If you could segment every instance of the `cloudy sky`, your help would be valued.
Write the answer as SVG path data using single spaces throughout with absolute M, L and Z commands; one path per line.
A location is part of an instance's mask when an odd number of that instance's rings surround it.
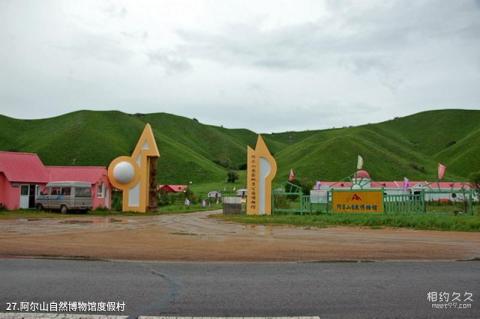
M 480 1 L 469 0 L 441 1 L 297 1 L 198 1 L 44 1 L 0 0 L 0 113 L 17 118 L 43 118 L 81 109 L 108 110 L 115 109 L 130 113 L 168 112 L 198 119 L 202 122 L 230 127 L 244 127 L 263 132 L 324 128 L 375 122 L 430 109 L 453 108 L 480 109 Z

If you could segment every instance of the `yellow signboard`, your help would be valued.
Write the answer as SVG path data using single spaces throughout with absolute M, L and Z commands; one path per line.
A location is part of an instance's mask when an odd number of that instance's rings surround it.
M 332 191 L 332 206 L 333 212 L 340 213 L 381 213 L 384 211 L 383 200 L 383 191 L 361 191 L 352 190 L 350 191 Z

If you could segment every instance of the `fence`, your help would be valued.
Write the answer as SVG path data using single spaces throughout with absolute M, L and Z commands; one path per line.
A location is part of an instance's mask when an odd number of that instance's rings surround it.
M 384 211 L 387 213 L 421 213 L 425 212 L 425 196 L 423 191 L 416 194 L 384 194 Z
M 449 213 L 460 214 L 465 213 L 470 214 L 475 212 L 475 204 L 479 205 L 478 204 L 478 198 L 474 192 L 474 191 L 462 189 L 458 190 L 446 192 L 441 190 L 434 190 L 425 192 L 425 206 L 424 211 L 428 213 Z
M 479 209 L 478 204 L 479 196 L 472 190 L 461 189 L 459 190 L 424 190 L 416 191 L 412 193 L 390 194 L 384 190 L 383 202 L 384 206 L 384 213 L 420 213 L 464 214 L 475 214 Z M 332 213 L 332 191 L 328 190 L 312 195 L 304 195 L 300 190 L 294 191 L 274 190 L 272 198 L 272 213 L 276 214 L 285 213 L 313 214 L 328 213 Z

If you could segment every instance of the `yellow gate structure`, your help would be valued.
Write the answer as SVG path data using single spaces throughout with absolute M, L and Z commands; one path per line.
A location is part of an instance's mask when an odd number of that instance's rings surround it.
M 111 162 L 108 168 L 108 176 L 112 185 L 123 192 L 122 211 L 145 212 L 156 209 L 157 205 L 156 194 L 156 177 L 157 161 L 160 156 L 154 136 L 150 125 L 147 123 L 144 129 L 131 156 L 122 156 L 118 157 Z
M 270 152 L 261 135 L 259 134 L 256 145 L 255 150 L 248 146 L 247 149 L 247 187 L 248 193 L 247 200 L 246 213 L 249 215 L 270 215 L 272 211 L 271 199 L 272 195 L 272 181 L 276 174 L 277 168 L 276 162 Z

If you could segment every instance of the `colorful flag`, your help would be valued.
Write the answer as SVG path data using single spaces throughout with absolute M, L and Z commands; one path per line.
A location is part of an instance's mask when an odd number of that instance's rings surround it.
M 407 191 L 407 190 L 409 186 L 409 179 L 406 177 L 404 177 L 403 186 L 403 190 L 406 191 Z
M 444 175 L 445 175 L 446 169 L 447 167 L 444 165 L 440 163 L 438 165 L 438 178 L 439 180 L 443 179 Z
M 357 170 L 361 170 L 363 168 L 364 162 L 362 156 L 358 155 L 357 164 Z
M 288 181 L 292 181 L 296 180 L 296 176 L 294 171 L 295 170 L 291 169 L 289 174 Z

